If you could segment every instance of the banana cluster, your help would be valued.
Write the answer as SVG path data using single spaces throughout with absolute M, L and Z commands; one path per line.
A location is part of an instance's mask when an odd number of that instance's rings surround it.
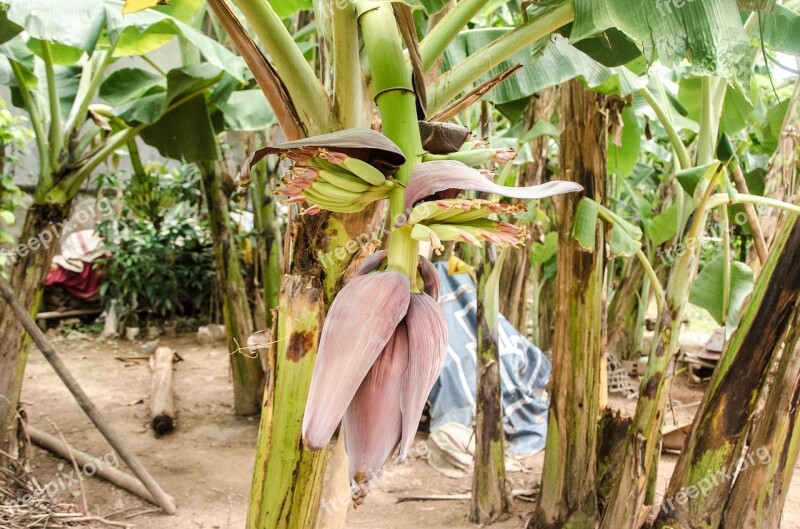
M 303 214 L 313 214 L 322 209 L 340 213 L 355 213 L 361 211 L 372 202 L 386 198 L 395 184 L 393 180 L 387 179 L 381 171 L 365 161 L 340 153 L 321 149 L 312 156 L 299 156 L 294 158 L 295 164 L 282 180 L 282 185 L 275 194 L 287 196 L 285 203 L 307 203 L 311 206 L 305 210 Z
M 461 150 L 446 154 L 427 154 L 423 156 L 423 162 L 449 160 L 460 162 L 471 167 L 477 167 L 489 162 L 501 164 L 507 163 L 511 161 L 516 157 L 516 153 L 513 149 L 503 148 L 488 148 L 484 146 L 485 142 L 479 141 L 474 142 L 467 142 L 462 146 Z

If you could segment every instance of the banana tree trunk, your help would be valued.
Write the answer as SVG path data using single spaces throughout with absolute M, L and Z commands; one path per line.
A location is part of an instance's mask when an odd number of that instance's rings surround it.
M 362 212 L 341 217 L 324 213 L 290 220 L 286 236 L 284 255 L 287 271 L 282 280 L 274 344 L 268 354 L 268 377 L 261 415 L 260 428 L 247 523 L 248 529 L 290 529 L 314 527 L 318 515 L 327 455 L 326 450 L 310 451 L 304 449 L 301 440 L 301 427 L 325 311 L 340 287 L 343 276 L 357 266 L 357 259 L 364 256 L 340 251 L 361 234 L 374 233 L 382 215 L 375 207 L 369 207 Z M 320 263 L 320 256 L 327 257 Z
M 722 529 L 735 529 L 742 527 L 757 529 L 779 529 L 782 512 L 794 470 L 800 445 L 800 422 L 797 417 L 800 406 L 800 349 L 798 345 L 800 337 L 800 313 L 795 311 L 792 329 L 784 347 L 777 371 L 771 382 L 762 416 L 751 439 L 749 452 L 756 456 L 746 460 L 747 469 L 738 475 L 726 504 L 721 525 Z
M 267 164 L 263 164 L 255 170 L 254 186 L 252 190 L 252 197 L 254 216 L 254 223 L 257 234 L 256 245 L 256 251 L 262 300 L 265 311 L 263 317 L 257 317 L 255 322 L 257 330 L 261 327 L 268 329 L 272 329 L 273 319 L 272 310 L 278 307 L 281 281 L 281 259 L 282 235 L 279 220 L 277 216 L 277 201 L 271 194 L 264 192 L 268 189 Z
M 11 268 L 9 282 L 25 308 L 35 317 L 39 309 L 46 276 L 52 259 L 56 252 L 64 229 L 61 224 L 69 216 L 70 204 L 61 205 L 32 205 L 28 211 L 15 255 L 16 261 Z M 10 454 L 16 454 L 17 414 L 29 343 L 24 329 L 6 304 L 0 306 L 0 383 L 0 450 Z
M 594 528 L 597 520 L 595 477 L 600 371 L 602 292 L 604 261 L 604 251 L 586 252 L 572 239 L 572 222 L 580 200 L 579 195 L 568 195 L 556 201 L 558 217 L 558 240 L 556 290 L 556 323 L 553 353 L 553 369 L 548 429 L 541 489 L 537 509 L 528 525 L 529 529 L 570 528 Z M 585 194 L 602 204 L 605 188 L 608 115 L 606 97 L 589 91 L 575 80 L 563 86 L 562 95 L 562 116 L 566 126 L 561 139 L 561 162 L 563 178 L 583 184 Z M 595 236 L 595 248 L 604 249 L 604 232 L 597 228 Z
M 796 311 L 800 310 L 800 269 L 796 264 L 800 256 L 800 224 L 793 218 L 782 230 L 771 250 L 770 256 L 761 272 L 739 325 L 724 351 L 709 388 L 705 394 L 692 426 L 692 434 L 687 440 L 676 466 L 658 517 L 658 526 L 665 527 L 701 529 L 713 529 L 719 527 L 736 472 L 736 464 L 745 446 L 750 423 L 771 366 L 781 349 L 782 344 Z
M 637 345 L 637 332 L 640 328 L 641 304 L 640 292 L 647 292 L 641 288 L 645 277 L 644 270 L 638 260 L 632 258 L 625 274 L 621 280 L 621 284 L 614 294 L 608 310 L 608 340 L 607 344 L 608 350 L 621 360 L 630 360 L 635 358 L 640 351 Z
M 553 344 L 555 327 L 556 305 L 556 279 L 551 277 L 546 279 L 541 279 L 541 288 L 538 284 L 534 284 L 534 288 L 539 288 L 534 301 L 538 296 L 538 302 L 534 311 L 532 308 L 532 316 L 535 320 L 538 329 L 538 333 L 533 333 L 533 339 L 539 341 L 535 344 L 543 351 L 549 351 L 553 348 Z M 535 279 L 539 280 L 544 274 L 544 265 L 537 265 L 533 275 Z
M 233 383 L 235 414 L 244 416 L 258 414 L 261 408 L 265 381 L 265 375 L 258 358 L 239 350 L 246 346 L 248 338 L 253 333 L 253 321 L 239 258 L 238 247 L 231 230 L 228 206 L 228 197 L 222 189 L 222 174 L 219 164 L 209 163 L 201 166 L 202 181 L 209 215 L 209 223 L 213 238 L 218 277 L 222 286 L 223 300 L 223 312 L 228 344 Z
M 498 341 L 498 323 L 497 303 L 487 299 L 487 287 L 494 264 L 502 267 L 502 263 L 494 263 L 490 256 L 491 250 L 483 249 L 481 261 L 476 267 L 477 281 L 477 305 L 476 309 L 477 331 L 477 372 L 475 430 L 475 450 L 470 519 L 474 523 L 485 525 L 493 523 L 509 512 L 510 492 L 507 487 L 504 456 L 504 437 L 502 399 L 500 381 L 500 363 Z
M 504 265 L 503 276 L 506 280 L 501 284 L 500 299 L 500 311 L 512 325 L 524 334 L 528 332 L 531 272 L 530 254 L 539 231 L 534 229 L 527 233 L 524 247 L 507 258 Z M 529 142 L 529 147 L 532 154 L 532 160 L 526 164 L 519 175 L 517 186 L 531 186 L 541 184 L 547 171 L 551 139 L 547 136 L 540 136 Z M 524 133 L 528 132 L 533 125 L 542 120 L 549 121 L 556 108 L 557 88 L 549 88 L 542 91 L 534 97 L 526 110 Z
M 271 364 L 274 368 L 274 387 L 269 387 L 264 400 L 247 525 L 249 529 L 288 529 L 314 527 L 320 499 L 326 460 L 325 450 L 313 452 L 302 449 L 301 432 L 303 414 L 324 316 L 324 302 L 321 284 L 316 277 L 308 275 L 286 275 L 283 279 L 277 322 L 277 330 Z

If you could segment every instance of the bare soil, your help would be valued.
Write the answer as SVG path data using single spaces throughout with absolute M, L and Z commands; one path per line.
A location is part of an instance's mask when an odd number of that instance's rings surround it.
M 84 480 L 89 508 L 93 514 L 151 529 L 221 529 L 244 528 L 258 426 L 256 419 L 234 417 L 232 410 L 232 394 L 225 346 L 200 345 L 192 335 L 161 339 L 160 344 L 175 348 L 184 361 L 175 364 L 175 388 L 178 413 L 177 430 L 157 439 L 149 425 L 148 397 L 150 376 L 147 360 L 118 360 L 126 356 L 143 355 L 140 342 L 104 341 L 74 332 L 72 336 L 55 337 L 56 347 L 82 386 L 159 482 L 176 500 L 180 511 L 174 517 L 155 513 L 149 504 L 96 478 Z M 403 496 L 464 494 L 470 492 L 470 478 L 452 479 L 438 474 L 420 458 L 402 466 L 391 466 L 380 485 L 356 511 L 347 504 L 332 504 L 349 509 L 346 528 L 410 529 L 425 528 L 471 529 L 475 526 L 467 521 L 468 501 L 397 501 Z M 53 421 L 73 446 L 100 457 L 110 450 L 40 354 L 35 350 L 31 351 L 22 398 L 31 424 L 54 434 Z M 672 389 L 678 422 L 691 420 L 704 389 L 680 377 Z M 38 449 L 34 453 L 34 470 L 41 483 L 49 483 L 70 470 L 68 464 Z M 540 478 L 543 457 L 541 453 L 523 461 L 525 471 L 508 474 L 515 489 L 530 489 Z M 796 472 L 784 514 L 783 529 L 800 529 L 800 480 Z M 493 526 L 500 529 L 521 528 L 535 504 L 516 498 L 510 518 Z M 660 490 L 665 487 L 676 457 L 667 455 L 661 459 Z M 82 503 L 77 485 L 61 489 L 60 496 L 71 503 Z M 612 397 L 610 405 L 631 413 L 636 401 Z

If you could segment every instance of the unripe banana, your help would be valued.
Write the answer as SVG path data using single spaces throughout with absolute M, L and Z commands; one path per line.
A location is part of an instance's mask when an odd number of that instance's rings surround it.
M 373 185 L 378 186 L 382 185 L 386 179 L 382 172 L 370 164 L 359 159 L 347 156 L 342 162 L 341 165 L 346 169 L 365 181 Z
M 434 155 L 428 154 L 423 156 L 423 162 L 432 161 L 451 160 L 461 162 L 469 166 L 477 166 L 490 162 L 495 155 L 495 149 L 487 148 L 464 150 L 444 155 Z
M 355 213 L 363 210 L 366 205 L 357 201 L 345 201 L 333 199 L 320 195 L 309 189 L 303 191 L 304 196 L 313 204 L 318 206 L 322 209 L 339 213 Z
M 492 213 L 487 207 L 481 207 L 473 210 L 456 212 L 455 214 L 440 218 L 438 220 L 450 223 L 462 223 L 482 219 L 487 219 Z
M 340 200 L 349 201 L 355 201 L 362 197 L 363 193 L 350 191 L 324 181 L 316 180 L 311 189 L 324 196 Z
M 362 193 L 370 189 L 370 185 L 365 182 L 356 176 L 348 172 L 335 172 L 322 169 L 318 174 L 317 178 L 343 189 L 351 192 Z

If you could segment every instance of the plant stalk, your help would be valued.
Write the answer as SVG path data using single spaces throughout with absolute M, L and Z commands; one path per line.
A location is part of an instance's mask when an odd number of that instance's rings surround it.
M 51 47 L 47 40 L 43 39 L 40 41 L 47 82 L 47 86 L 50 112 L 49 147 L 50 165 L 53 171 L 57 173 L 61 164 L 61 157 L 63 146 L 63 139 L 62 120 L 59 95 L 55 74 Z
M 414 167 L 421 162 L 423 153 L 416 112 L 416 101 L 410 72 L 403 52 L 402 41 L 390 4 L 364 2 L 358 4 L 359 21 L 372 75 L 372 86 L 381 119 L 383 133 L 401 149 L 407 160 L 394 177 L 402 185 L 394 187 L 389 197 L 389 217 L 393 230 L 390 235 L 388 250 L 388 269 L 403 272 L 411 278 L 412 288 L 416 288 L 416 279 L 419 243 L 410 237 L 410 229 L 407 225 L 396 229 L 394 223 L 402 217 L 404 205 L 404 187 Z
M 462 0 L 442 18 L 424 38 L 420 43 L 420 53 L 422 58 L 423 68 L 427 73 L 447 47 L 467 25 L 470 20 L 474 17 L 488 4 L 488 0 Z
M 566 2 L 543 13 L 539 16 L 527 22 L 472 54 L 465 60 L 441 76 L 428 90 L 428 113 L 433 115 L 470 86 L 475 81 L 488 72 L 496 65 L 540 39 L 546 37 L 561 27 L 571 22 L 574 18 L 574 7 L 572 2 Z
M 285 85 L 288 93 L 303 121 L 310 135 L 320 134 L 330 130 L 331 121 L 330 110 L 330 101 L 323 87 L 285 26 L 267 0 L 233 0 L 251 24 L 270 56 L 281 79 Z

